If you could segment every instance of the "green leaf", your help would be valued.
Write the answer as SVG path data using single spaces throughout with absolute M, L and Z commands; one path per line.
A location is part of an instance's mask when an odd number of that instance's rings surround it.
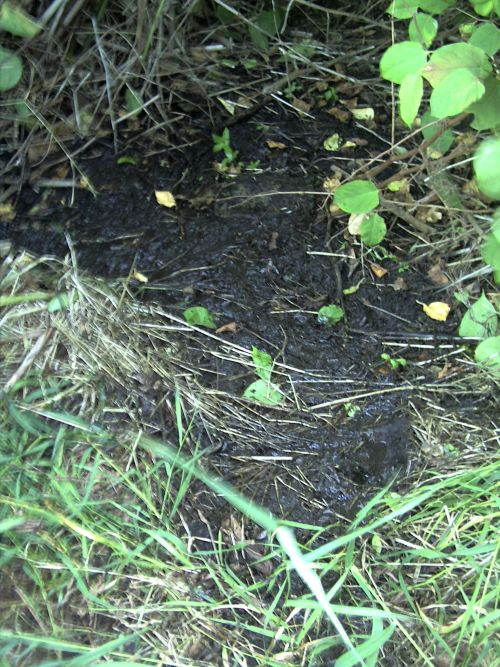
M 205 307 L 195 306 L 187 309 L 183 312 L 183 316 L 188 323 L 194 326 L 200 326 L 211 329 L 216 329 L 216 325 L 210 312 Z
M 340 306 L 333 304 L 322 306 L 318 312 L 318 322 L 323 325 L 333 326 L 339 322 L 344 318 L 344 311 Z
M 484 261 L 495 269 L 495 271 L 500 271 L 500 209 L 498 209 L 494 219 L 492 228 L 486 239 L 482 249 L 482 254 Z
M 459 335 L 465 337 L 474 337 L 483 339 L 496 334 L 498 319 L 495 309 L 483 293 L 479 299 L 467 310 L 462 319 L 459 329 Z
M 253 24 L 249 25 L 249 33 L 251 40 L 256 47 L 262 51 L 267 51 L 269 44 L 269 37 L 272 37 L 280 33 L 284 23 L 284 14 L 281 10 L 277 9 L 263 12 L 255 18 Z
M 455 4 L 456 4 L 456 0 L 420 0 L 419 5 L 420 9 L 425 12 L 432 14 L 440 14 L 448 9 Z
M 141 111 L 144 106 L 144 102 L 142 96 L 135 90 L 128 85 L 125 91 L 125 100 L 127 112 L 131 114 L 136 115 Z
M 412 17 L 416 12 L 419 6 L 419 0 L 391 0 L 391 1 L 387 9 L 387 13 L 397 19 L 407 19 Z
M 243 394 L 243 397 L 257 402 L 263 405 L 274 406 L 281 404 L 284 399 L 284 397 L 278 386 L 260 379 L 259 379 L 249 385 L 245 390 Z
M 451 130 L 447 128 L 428 148 L 429 152 L 431 152 L 433 157 L 441 157 L 447 152 L 453 143 L 453 134 Z M 429 125 L 432 123 L 439 120 L 432 115 L 428 110 L 422 117 L 421 122 L 423 135 L 425 140 L 431 139 L 437 132 L 439 128 L 439 124 Z
M 468 110 L 474 114 L 474 119 L 470 124 L 473 129 L 480 130 L 495 130 L 500 128 L 500 81 L 496 76 L 492 75 L 484 81 L 485 92 L 481 99 L 470 106 Z
M 15 87 L 18 83 L 22 75 L 22 61 L 18 55 L 4 48 L 0 47 L 0 91 L 5 91 Z
M 388 48 L 383 55 L 380 62 L 380 72 L 382 77 L 394 83 L 400 84 L 407 74 L 420 71 L 426 65 L 427 59 L 426 53 L 422 46 L 418 43 L 410 41 L 404 41 Z
M 495 375 L 500 376 L 500 336 L 493 336 L 495 337 L 490 337 L 481 342 L 476 348 L 475 353 L 475 359 L 477 363 L 487 368 L 495 373 Z
M 256 369 L 256 373 L 260 378 L 266 382 L 270 382 L 273 364 L 273 360 L 271 356 L 266 352 L 260 350 L 254 346 L 252 349 L 252 360 L 254 364 Z
M 490 138 L 482 142 L 479 146 L 474 157 L 474 170 L 478 187 L 483 194 L 490 198 L 500 200 L 500 138 Z
M 420 106 L 423 94 L 423 79 L 419 73 L 409 73 L 404 78 L 401 84 L 399 92 L 400 108 L 400 114 L 403 121 L 411 128 L 416 117 Z
M 453 72 L 458 69 L 468 69 L 476 78 L 481 80 L 486 78 L 492 71 L 491 65 L 484 51 L 468 43 L 460 42 L 459 43 L 446 45 L 436 50 L 431 56 L 428 63 L 422 70 L 422 74 L 430 84 L 434 87 L 438 86 L 441 82 Z
M 432 43 L 438 31 L 438 22 L 430 15 L 423 13 L 417 13 L 412 19 L 409 25 L 409 36 L 411 41 L 418 42 L 423 46 L 428 48 Z
M 0 7 L 0 28 L 16 36 L 27 38 L 31 38 L 35 36 L 41 31 L 42 27 L 20 7 L 12 5 L 10 2 L 4 1 Z
M 470 38 L 468 43 L 473 45 L 483 50 L 488 56 L 492 57 L 496 54 L 500 47 L 500 29 L 491 22 L 486 22 L 475 28 Z
M 379 192 L 375 185 L 369 181 L 363 180 L 355 180 L 338 187 L 334 196 L 334 201 L 337 206 L 344 211 L 350 213 L 366 213 L 374 209 L 379 203 Z
M 323 146 L 325 150 L 330 151 L 338 151 L 340 138 L 338 133 L 334 133 L 323 141 Z
M 432 92 L 430 99 L 430 103 L 431 113 L 438 118 L 443 118 L 459 114 L 484 95 L 485 89 L 484 85 L 469 69 L 461 68 L 453 71 L 436 86 Z
M 378 213 L 373 213 L 363 221 L 360 228 L 360 237 L 364 244 L 368 246 L 374 246 L 379 244 L 386 236 L 387 230 L 384 220 Z
M 478 15 L 483 16 L 488 16 L 493 9 L 494 5 L 494 0 L 469 0 L 473 6 L 474 10 Z
M 67 293 L 60 293 L 52 298 L 47 304 L 47 308 L 48 312 L 56 312 L 67 309 L 70 302 L 70 295 Z

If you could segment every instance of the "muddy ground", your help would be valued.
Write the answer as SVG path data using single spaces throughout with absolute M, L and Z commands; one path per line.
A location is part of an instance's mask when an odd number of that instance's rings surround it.
M 80 269 L 98 276 L 127 278 L 136 271 L 148 278 L 147 284 L 132 277 L 129 282 L 138 299 L 157 304 L 180 318 L 186 306 L 206 306 L 219 327 L 235 322 L 235 330 L 225 330 L 207 341 L 196 333 L 182 342 L 187 363 L 195 370 L 198 384 L 209 392 L 225 392 L 234 399 L 219 425 L 196 429 L 202 447 L 213 447 L 212 461 L 224 476 L 285 517 L 319 523 L 331 522 L 333 511 L 348 517 L 371 492 L 396 476 L 402 479 L 420 456 L 413 443 L 411 423 L 424 384 L 443 401 L 447 378 L 442 357 L 460 346 L 455 337 L 460 314 L 456 312 L 445 322 L 434 322 L 423 313 L 421 304 L 437 300 L 451 302 L 450 294 L 426 275 L 438 258 L 425 251 L 425 239 L 391 214 L 386 215 L 390 235 L 383 245 L 387 256 L 371 254 L 346 232 L 347 218 L 331 215 L 322 183 L 338 169 L 347 174 L 360 164 L 356 160 L 376 155 L 386 145 L 358 122 L 341 123 L 321 109 L 306 116 L 271 105 L 231 127 L 231 143 L 244 167 L 235 174 L 217 173 L 210 125 L 196 132 L 191 144 L 160 151 L 122 137 L 121 162 L 106 140 L 77 158 L 78 167 L 96 190 L 25 185 L 16 204 L 16 219 L 0 223 L 0 238 L 40 255 L 67 255 L 70 243 Z M 256 375 L 230 355 L 227 345 L 266 350 L 281 364 L 278 382 L 287 396 L 286 405 L 276 409 L 246 403 L 239 398 Z M 148 430 L 173 438 L 173 425 L 159 419 L 152 392 L 143 419 Z M 334 328 L 318 324 L 317 309 L 331 302 L 344 307 L 346 319 Z M 357 144 L 351 151 L 326 151 L 322 142 L 336 131 Z M 171 190 L 178 204 L 172 209 L 157 204 L 154 190 Z M 380 354 L 406 359 L 407 366 L 394 369 Z M 235 423 L 234 409 L 250 412 L 256 419 Z M 369 262 L 381 264 L 388 272 L 377 278 Z M 45 179 L 62 177 L 56 166 L 44 174 Z M 257 160 L 257 170 L 245 169 Z

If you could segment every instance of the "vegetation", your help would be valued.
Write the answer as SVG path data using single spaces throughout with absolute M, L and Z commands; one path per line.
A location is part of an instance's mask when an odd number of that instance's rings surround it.
M 498 298 L 492 286 L 500 274 L 499 198 L 498 77 L 491 64 L 500 42 L 494 19 L 500 12 L 498 0 L 473 0 L 462 10 L 454 0 L 404 0 L 389 3 L 383 12 L 372 2 L 356 17 L 348 3 L 341 9 L 326 9 L 305 0 L 282 4 L 213 2 L 97 3 L 92 10 L 53 0 L 35 21 L 29 4 L 1 3 L 0 26 L 5 32 L 0 51 L 1 120 L 7 153 L 2 216 L 13 214 L 9 204 L 18 187 L 17 167 L 57 149 L 71 167 L 74 187 L 82 176 L 75 136 L 87 146 L 106 136 L 118 147 L 122 131 L 149 134 L 158 147 L 169 143 L 178 131 L 171 117 L 178 113 L 171 97 L 184 101 L 204 78 L 207 109 L 221 81 L 220 68 L 266 69 L 274 61 L 289 69 L 278 89 L 296 112 L 308 113 L 295 94 L 310 73 L 330 77 L 330 21 L 339 21 L 347 40 L 356 21 L 373 31 L 381 77 L 376 84 L 392 103 L 389 148 L 350 172 L 325 178 L 324 189 L 330 215 L 349 217 L 349 231 L 370 259 L 392 232 L 385 215 L 396 207 L 415 234 L 425 234 L 428 223 L 393 202 L 389 194 L 407 186 L 405 178 L 430 170 L 441 201 L 459 218 L 462 209 L 460 193 L 447 171 L 472 161 L 483 226 L 464 215 L 457 236 L 469 240 L 483 280 L 479 296 L 458 288 L 454 297 L 464 305 L 458 335 L 468 339 L 453 358 L 459 370 L 449 383 L 428 391 L 421 383 L 420 368 L 401 357 L 381 355 L 388 372 L 404 373 L 422 397 L 411 404 L 419 463 L 403 481 L 375 491 L 351 519 L 335 515 L 326 526 L 282 518 L 259 504 L 248 486 L 223 478 L 226 470 L 212 462 L 200 435 L 200 422 L 209 434 L 223 426 L 226 413 L 235 416 L 230 437 L 241 440 L 254 431 L 265 441 L 266 411 L 296 400 L 286 366 L 263 349 L 226 344 L 224 356 L 257 376 L 241 397 L 202 389 L 183 352 L 195 331 L 199 347 L 207 351 L 217 325 L 208 309 L 193 305 L 178 318 L 159 306 L 144 306 L 131 291 L 131 278 L 109 282 L 80 273 L 74 261 L 4 251 L 0 270 L 0 553 L 2 601 L 0 608 L 0 666 L 169 665 L 337 665 L 495 665 L 499 649 L 498 435 L 492 413 L 499 376 Z M 240 111 L 223 100 L 218 111 L 227 115 L 221 129 L 206 134 L 215 154 L 223 154 L 221 177 L 234 177 L 241 166 L 229 127 Z M 344 320 L 344 309 L 332 303 L 315 311 L 320 325 L 335 328 Z M 459 402 L 477 396 L 481 421 L 463 417 Z M 319 40 L 292 31 L 309 17 L 323 31 Z M 353 417 L 361 400 L 348 393 L 337 401 Z M 211 59 L 214 34 L 235 52 Z M 331 82 L 321 92 L 322 103 L 334 103 L 340 96 Z M 318 427 L 317 414 L 305 409 L 298 413 L 308 427 Z M 443 255 L 452 232 L 444 226 L 436 243 Z M 168 93 L 168 85 L 189 69 L 184 88 Z M 441 302 L 433 302 L 429 318 L 446 319 Z M 259 107 L 276 92 L 272 87 L 251 106 Z M 389 16 L 398 39 L 390 43 Z

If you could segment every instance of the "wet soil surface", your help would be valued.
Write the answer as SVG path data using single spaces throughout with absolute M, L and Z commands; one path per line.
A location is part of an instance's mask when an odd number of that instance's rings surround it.
M 340 129 L 335 118 L 319 111 L 314 120 L 275 109 L 263 109 L 253 118 L 231 128 L 231 142 L 244 165 L 259 159 L 259 169 L 230 175 L 216 172 L 210 130 L 192 145 L 144 157 L 144 148 L 128 149 L 125 156 L 137 159 L 136 164 L 120 163 L 109 147 L 93 148 L 92 154 L 79 160 L 79 167 L 97 190 L 97 197 L 84 187 L 72 193 L 69 189 L 24 190 L 18 203 L 16 220 L 0 223 L 0 237 L 38 254 L 67 255 L 69 239 L 80 268 L 100 276 L 127 277 L 134 270 L 148 277 L 148 284 L 130 280 L 138 298 L 158 303 L 179 317 L 188 306 L 206 306 L 219 327 L 235 322 L 236 331 L 224 331 L 203 345 L 186 345 L 185 352 L 205 389 L 239 397 L 256 376 L 223 350 L 226 342 L 248 350 L 255 346 L 270 353 L 281 366 L 276 380 L 288 397 L 286 410 L 247 404 L 245 408 L 261 419 L 248 422 L 247 430 L 240 425 L 238 437 L 231 438 L 232 408 L 223 419 L 225 427 L 200 444 L 215 446 L 214 458 L 221 473 L 286 517 L 328 523 L 333 511 L 349 516 L 358 502 L 397 474 L 407 471 L 413 460 L 408 402 L 412 394 L 412 379 L 419 373 L 414 364 L 422 360 L 422 347 L 404 344 L 425 340 L 427 359 L 438 353 L 437 341 L 455 334 L 457 322 L 452 318 L 446 323 L 433 322 L 423 314 L 421 303 L 444 299 L 439 287 L 425 277 L 426 264 L 413 264 L 411 250 L 416 239 L 395 220 L 386 219 L 392 228 L 385 249 L 393 255 L 383 259 L 370 256 L 347 234 L 345 218 L 331 218 L 321 184 L 337 166 L 349 171 L 353 160 L 375 154 L 381 148 L 372 134 L 353 124 L 340 128 L 345 138 L 363 139 L 349 155 L 325 151 L 323 140 Z M 334 328 L 318 324 L 317 309 L 333 302 L 345 309 L 345 320 Z M 173 209 L 158 205 L 154 190 L 171 190 L 178 204 Z M 408 360 L 406 369 L 394 370 L 380 357 L 383 352 Z M 369 268 L 370 258 L 384 265 L 388 273 L 378 279 Z M 281 143 L 281 148 L 270 147 L 269 141 Z

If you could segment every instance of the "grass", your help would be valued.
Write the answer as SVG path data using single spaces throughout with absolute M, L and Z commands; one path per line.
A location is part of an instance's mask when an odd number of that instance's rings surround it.
M 219 479 L 193 433 L 201 399 L 188 392 L 175 368 L 175 338 L 167 354 L 158 349 L 155 333 L 134 343 L 124 335 L 137 321 L 146 332 L 148 312 L 127 293 L 126 285 L 112 285 L 82 276 L 72 267 L 53 260 L 32 261 L 21 255 L 10 267 L 1 284 L 11 297 L 2 311 L 0 349 L 4 359 L 0 413 L 0 557 L 2 584 L 0 653 L 1 665 L 329 665 L 494 665 L 498 649 L 498 535 L 499 462 L 494 457 L 495 432 L 480 431 L 464 451 L 408 481 L 405 494 L 384 488 L 348 524 L 340 519 L 328 527 L 282 521 Z M 145 435 L 122 391 L 131 393 L 135 375 L 145 358 L 169 386 L 165 388 L 170 417 L 170 438 Z M 48 313 L 53 294 L 68 294 L 67 307 Z

